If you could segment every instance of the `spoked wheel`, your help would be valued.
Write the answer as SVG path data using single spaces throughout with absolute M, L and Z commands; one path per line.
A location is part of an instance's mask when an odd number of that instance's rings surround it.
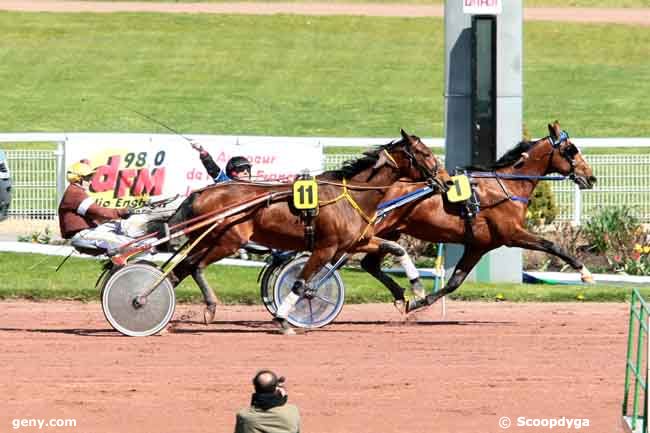
M 157 333 L 163 329 L 172 318 L 175 307 L 175 295 L 173 285 L 166 277 L 151 294 L 145 298 L 139 297 L 153 285 L 162 274 L 161 270 L 151 264 L 143 263 L 133 263 L 120 268 L 111 273 L 105 281 L 102 291 L 102 306 L 105 317 L 114 329 L 127 336 L 149 336 Z
M 260 293 L 263 304 L 269 313 L 273 314 L 274 316 L 277 310 L 277 306 L 275 303 L 273 293 L 273 288 L 276 283 L 278 275 L 281 271 L 284 264 L 275 264 L 271 263 L 265 268 L 260 279 Z
M 305 328 L 318 328 L 329 324 L 337 317 L 343 307 L 345 296 L 345 287 L 338 271 L 334 271 L 325 281 L 321 280 L 333 267 L 328 264 L 323 268 L 308 282 L 309 290 L 300 298 L 289 315 L 288 320 L 293 326 Z M 288 295 L 309 257 L 310 256 L 301 256 L 287 263 L 281 270 L 274 287 L 274 298 L 276 305 L 280 305 L 282 301 Z
M 260 293 L 263 304 L 267 310 L 271 315 L 275 315 L 277 308 L 274 298 L 274 286 L 276 285 L 278 277 L 285 265 L 293 260 L 295 253 L 291 252 L 287 253 L 281 253 L 270 256 L 270 261 L 263 270 L 259 278 L 260 284 Z

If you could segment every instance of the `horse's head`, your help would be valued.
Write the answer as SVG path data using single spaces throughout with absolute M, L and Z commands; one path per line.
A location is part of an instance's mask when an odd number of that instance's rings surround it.
M 578 147 L 571 141 L 567 132 L 561 130 L 559 122 L 555 121 L 554 123 L 548 125 L 549 135 L 545 140 L 547 145 L 551 146 L 549 164 L 547 172 L 557 172 L 565 176 L 569 176 L 581 189 L 591 189 L 596 182 L 596 178 L 593 174 L 593 170 L 583 157 Z
M 401 130 L 402 139 L 385 146 L 384 150 L 380 153 L 375 168 L 385 164 L 391 165 L 399 171 L 402 177 L 407 177 L 414 180 L 423 180 L 435 177 L 440 166 L 438 160 L 428 147 L 416 136 L 407 134 L 404 130 Z

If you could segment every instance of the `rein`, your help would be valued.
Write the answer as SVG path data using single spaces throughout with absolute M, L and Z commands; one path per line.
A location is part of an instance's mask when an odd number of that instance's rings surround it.
M 573 178 L 573 171 L 575 167 L 575 162 L 560 150 L 561 155 L 571 164 L 571 172 L 568 176 L 558 175 L 554 176 L 544 175 L 529 175 L 521 174 L 499 173 L 495 171 L 470 171 L 465 174 L 471 178 L 496 179 L 505 196 L 503 199 L 485 206 L 490 207 L 495 206 L 507 200 L 516 201 L 526 204 L 530 203 L 528 197 L 516 196 L 512 195 L 502 181 L 503 180 L 528 181 L 561 181 L 569 178 Z M 557 141 L 550 137 L 546 137 L 551 142 L 552 150 L 548 155 L 550 155 L 548 163 L 547 172 L 550 169 L 555 151 L 560 148 L 562 143 L 568 140 L 568 134 L 564 131 L 562 131 Z
M 475 171 L 467 173 L 469 177 L 480 178 L 491 178 L 513 180 L 537 180 L 558 181 L 565 180 L 569 177 L 565 176 L 551 176 L 529 175 L 510 174 L 504 173 L 488 172 Z
M 504 201 L 508 200 L 517 201 L 525 204 L 529 204 L 529 198 L 525 197 L 512 195 L 506 187 L 500 180 L 523 180 L 521 181 L 529 180 L 561 181 L 569 178 L 566 176 L 553 176 L 531 175 L 523 175 L 502 173 L 490 172 L 484 172 L 476 171 L 476 172 L 467 172 L 468 177 L 473 178 L 491 178 L 496 179 L 506 197 L 502 200 L 487 206 L 486 207 L 494 206 Z

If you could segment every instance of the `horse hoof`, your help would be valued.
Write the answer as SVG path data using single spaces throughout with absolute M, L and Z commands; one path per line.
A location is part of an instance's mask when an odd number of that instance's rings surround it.
M 212 304 L 213 305 L 208 305 L 204 311 L 204 324 L 206 325 L 211 324 L 214 319 L 216 311 L 216 305 Z
M 279 326 L 279 328 L 278 332 L 282 335 L 296 335 L 296 334 L 295 330 L 294 330 L 286 319 L 276 317 L 272 321 Z
M 416 285 L 412 287 L 412 292 L 416 298 L 420 299 L 425 298 L 426 294 L 424 287 L 420 284 Z
M 406 304 L 406 306 L 405 313 L 408 314 L 421 308 L 425 306 L 427 304 L 426 303 L 423 298 L 419 299 L 410 299 Z
M 581 279 L 583 283 L 590 284 L 595 284 L 595 281 L 592 275 L 587 275 L 589 276 L 582 276 Z
M 396 308 L 399 313 L 403 315 L 407 313 L 407 303 L 403 300 L 395 300 L 393 303 L 394 307 Z
M 428 295 L 424 297 L 419 299 L 412 299 L 407 302 L 406 307 L 406 312 L 407 314 L 432 304 L 435 302 L 435 298 L 431 295 Z
M 283 328 L 279 331 L 281 335 L 290 336 L 296 335 L 296 331 L 291 328 L 289 328 L 285 329 Z

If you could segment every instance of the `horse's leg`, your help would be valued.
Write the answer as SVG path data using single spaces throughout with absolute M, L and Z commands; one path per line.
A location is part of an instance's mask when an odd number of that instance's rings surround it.
M 204 312 L 204 322 L 206 325 L 213 322 L 216 311 L 217 298 L 212 289 L 209 285 L 203 273 L 204 268 L 197 266 L 192 272 L 192 277 L 201 290 L 206 304 L 206 308 Z
M 488 250 L 484 249 L 472 249 L 470 245 L 465 245 L 465 249 L 461 258 L 457 264 L 451 277 L 445 286 L 440 290 L 433 294 L 429 295 L 422 299 L 409 301 L 407 305 L 407 313 L 428 305 L 432 304 L 444 296 L 454 291 L 463 283 L 467 276 L 482 257 Z
M 370 263 L 376 266 L 376 270 L 378 270 L 379 275 L 369 272 L 387 286 L 391 291 L 396 299 L 399 297 L 395 295 L 401 291 L 401 299 L 403 299 L 403 289 L 388 276 L 379 269 L 382 258 L 387 254 L 391 254 L 397 258 L 405 272 L 408 279 L 411 285 L 411 289 L 417 298 L 424 298 L 425 294 L 425 290 L 419 278 L 419 273 L 412 260 L 405 249 L 395 241 L 374 237 L 368 244 L 356 250 L 358 252 L 367 252 L 376 256 L 377 263 Z M 397 287 L 397 293 L 392 288 L 387 284 L 391 284 Z M 386 284 L 385 280 L 390 280 L 390 283 Z
M 363 269 L 382 283 L 386 287 L 389 289 L 394 298 L 394 305 L 401 313 L 405 313 L 405 306 L 404 289 L 398 284 L 387 274 L 381 270 L 381 263 L 386 254 L 387 253 L 368 253 L 362 260 L 360 264 Z
M 336 247 L 331 247 L 327 248 L 323 248 L 313 251 L 294 284 L 290 292 L 281 303 L 276 312 L 276 316 L 273 320 L 280 325 L 282 334 L 291 335 L 295 334 L 290 325 L 287 319 L 294 307 L 303 295 L 307 287 L 306 282 L 319 270 L 334 258 L 338 252 Z
M 246 230 L 239 226 L 233 226 L 220 233 L 216 233 L 210 240 L 203 240 L 192 253 L 177 265 L 173 272 L 178 282 L 182 281 L 186 276 L 191 275 L 201 290 L 206 306 L 204 313 L 204 323 L 207 325 L 213 321 L 216 311 L 217 297 L 205 278 L 203 271 L 208 265 L 232 254 L 248 239 Z
M 591 273 L 582 262 L 571 256 L 560 246 L 548 240 L 529 232 L 522 228 L 516 232 L 507 244 L 507 246 L 539 251 L 554 255 L 562 259 L 574 269 L 580 272 L 582 281 L 586 283 L 595 283 Z
M 214 318 L 217 300 L 216 296 L 211 288 L 208 284 L 203 273 L 204 266 L 200 268 L 199 263 L 203 256 L 208 252 L 208 248 L 204 247 L 184 259 L 174 268 L 169 277 L 175 287 L 183 281 L 187 277 L 191 275 L 201 290 L 206 306 L 204 313 L 204 324 L 209 324 Z

